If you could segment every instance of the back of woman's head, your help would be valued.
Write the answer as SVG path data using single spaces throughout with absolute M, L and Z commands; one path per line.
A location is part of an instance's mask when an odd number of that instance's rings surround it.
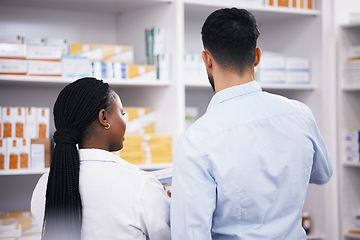
M 85 131 L 97 118 L 98 114 L 101 109 L 107 109 L 111 100 L 111 91 L 108 84 L 94 78 L 82 78 L 66 86 L 60 93 L 55 103 L 53 111 L 56 130 L 54 134 L 55 148 L 53 154 L 47 186 L 45 212 L 43 228 L 43 239 L 81 239 L 82 209 L 81 199 L 79 189 L 79 172 L 80 166 L 78 150 L 76 146 L 81 140 Z

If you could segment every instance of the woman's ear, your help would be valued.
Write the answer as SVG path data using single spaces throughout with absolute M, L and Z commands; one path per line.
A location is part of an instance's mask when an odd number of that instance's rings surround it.
M 102 109 L 99 111 L 98 118 L 98 119 L 101 125 L 105 126 L 104 127 L 108 124 L 107 113 L 105 110 L 106 109 Z
M 255 56 L 254 67 L 255 67 L 260 63 L 261 55 L 262 54 L 261 49 L 257 47 L 256 49 Z

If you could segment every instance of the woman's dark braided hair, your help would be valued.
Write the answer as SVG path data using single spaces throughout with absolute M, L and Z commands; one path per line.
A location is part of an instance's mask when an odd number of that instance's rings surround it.
M 79 174 L 80 168 L 79 155 L 76 144 L 80 142 L 86 130 L 96 119 L 100 110 L 105 109 L 111 104 L 112 94 L 108 84 L 91 77 L 88 77 L 79 79 L 68 85 L 61 91 L 55 103 L 53 111 L 56 130 L 54 134 L 55 148 L 53 154 L 48 180 L 46 194 L 46 201 L 42 237 L 45 240 L 69 240 L 81 240 L 82 210 L 81 198 L 79 190 Z

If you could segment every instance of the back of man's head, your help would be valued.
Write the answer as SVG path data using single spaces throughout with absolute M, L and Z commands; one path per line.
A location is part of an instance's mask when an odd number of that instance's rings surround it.
M 210 14 L 203 25 L 201 34 L 204 47 L 206 49 L 211 53 L 215 61 L 224 68 L 228 68 L 235 69 L 240 74 L 242 74 L 243 70 L 248 67 L 253 66 L 255 59 L 255 54 L 259 33 L 255 17 L 251 13 L 244 9 L 230 8 L 218 10 Z

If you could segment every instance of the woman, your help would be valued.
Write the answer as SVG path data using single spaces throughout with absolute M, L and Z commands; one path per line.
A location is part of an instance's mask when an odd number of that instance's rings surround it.
M 150 175 L 111 153 L 122 149 L 126 127 L 122 103 L 118 95 L 110 89 L 108 84 L 94 78 L 82 78 L 66 86 L 60 93 L 54 105 L 54 119 L 56 130 L 54 134 L 55 147 L 49 173 L 42 176 L 34 190 L 31 205 L 32 212 L 36 219 L 43 220 L 42 239 L 69 239 L 73 240 L 86 239 L 127 239 L 170 239 L 169 208 L 169 199 L 166 195 L 160 182 Z

